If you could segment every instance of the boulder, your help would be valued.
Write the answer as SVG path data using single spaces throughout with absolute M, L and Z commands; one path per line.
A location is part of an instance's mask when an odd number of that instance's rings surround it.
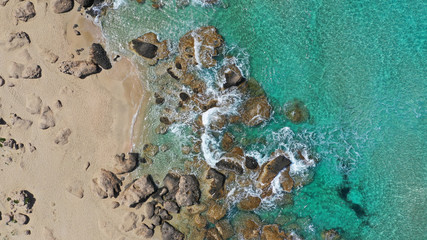
M 272 181 L 284 168 L 288 167 L 291 163 L 291 161 L 286 157 L 282 155 L 280 155 L 274 158 L 274 159 L 267 162 L 262 165 L 260 174 L 259 175 L 258 180 L 263 186 L 265 185 L 269 185 Z
M 146 175 L 141 177 L 137 180 L 128 188 L 123 192 L 122 200 L 122 204 L 123 204 L 129 207 L 133 207 L 134 206 L 138 203 L 145 201 L 149 196 L 155 192 L 156 188 L 156 187 L 150 175 Z
M 39 128 L 44 130 L 55 126 L 55 120 L 53 114 L 53 113 L 49 106 L 45 106 L 42 111 L 39 121 Z
M 238 207 L 241 210 L 247 211 L 251 211 L 255 209 L 260 205 L 261 201 L 262 200 L 258 197 L 254 196 L 248 196 L 239 202 Z
M 198 203 L 201 194 L 200 191 L 199 187 L 199 183 L 197 179 L 194 175 L 182 175 L 179 181 L 179 186 L 178 190 L 175 195 L 177 204 L 181 207 L 186 206 L 190 206 Z
M 52 8 L 54 12 L 58 14 L 67 12 L 73 9 L 74 5 L 74 0 L 53 0 L 52 4 Z
M 40 97 L 35 95 L 36 94 L 26 95 L 26 108 L 27 112 L 28 112 L 32 114 L 39 114 L 41 110 L 42 105 L 42 101 Z
M 13 33 L 10 34 L 6 44 L 7 49 L 10 50 L 14 50 L 22 47 L 31 43 L 30 39 L 27 33 L 22 31 L 21 32 L 17 32 Z
M 213 204 L 210 204 L 207 212 L 206 215 L 209 221 L 209 222 L 214 223 L 221 219 L 226 215 L 227 211 L 226 207 L 215 202 L 211 203 Z
M 212 180 L 210 184 L 209 193 L 212 198 L 217 199 L 223 196 L 224 194 L 224 189 L 225 177 L 223 174 L 212 168 L 210 168 L 207 173 L 206 178 L 206 179 L 210 180 L 208 179 Z
M 29 2 L 26 1 L 18 3 L 17 8 L 14 13 L 15 18 L 19 21 L 27 22 L 29 19 L 33 18 L 36 14 L 35 10 L 34 5 L 32 2 L 28 1 Z
M 57 144 L 64 145 L 68 143 L 68 139 L 71 134 L 71 130 L 68 128 L 62 128 L 57 134 L 54 141 L 56 145 Z
M 172 219 L 172 217 L 168 212 L 167 210 L 163 209 L 162 208 L 159 212 L 159 215 L 162 220 L 163 221 L 167 221 Z
M 160 60 L 167 58 L 169 54 L 168 45 L 166 40 L 159 42 L 156 33 L 149 32 L 133 40 L 129 44 L 131 49 L 137 54 L 145 59 L 150 65 L 154 65 Z
M 201 229 L 205 228 L 206 224 L 207 226 L 207 221 L 206 217 L 201 215 L 202 214 L 195 214 L 193 218 L 194 222 L 197 227 L 197 228 Z
M 156 202 L 152 201 L 145 204 L 145 214 L 147 217 L 147 218 L 151 219 L 154 215 Z
M 142 224 L 141 226 L 136 229 L 135 233 L 138 237 L 142 237 L 142 239 L 145 239 L 153 237 L 154 233 L 154 230 L 149 228 L 146 224 Z
M 167 201 L 165 202 L 164 203 L 164 210 L 165 208 L 168 212 L 175 213 L 179 213 L 180 208 L 179 207 L 177 203 L 173 201 Z
M 162 239 L 165 240 L 184 240 L 184 234 L 179 231 L 167 222 L 164 222 L 161 227 Z
M 99 67 L 94 63 L 91 61 L 87 61 L 82 60 L 78 61 L 63 61 L 58 69 L 62 72 L 66 74 L 72 75 L 80 78 L 84 78 L 92 74 L 96 74 L 100 71 Z
M 128 156 L 130 157 L 126 158 L 125 159 L 125 154 L 123 153 L 119 155 L 117 154 L 114 158 L 114 162 L 113 167 L 114 171 L 116 174 L 120 174 L 127 173 L 132 171 L 137 167 L 138 161 L 138 156 L 133 154 L 129 154 Z
M 274 224 L 270 225 L 267 225 L 263 226 L 261 233 L 261 240 L 284 240 L 289 239 L 290 236 L 281 231 L 280 230 L 278 225 Z
M 253 170 L 258 168 L 258 166 L 259 166 L 257 161 L 254 157 L 246 156 L 245 159 L 245 164 L 246 168 Z
M 111 69 L 112 67 L 110 60 L 106 52 L 102 46 L 102 45 L 97 43 L 93 43 L 90 48 L 90 54 L 89 52 L 90 58 L 94 63 L 98 65 L 104 69 Z
M 217 162 L 215 166 L 219 169 L 227 171 L 230 171 L 235 173 L 239 175 L 243 174 L 243 169 L 240 163 L 239 163 L 229 160 L 228 160 L 223 159 L 218 162 Z
M 22 74 L 22 77 L 26 79 L 33 79 L 40 78 L 41 76 L 42 70 L 40 66 L 38 65 L 33 64 L 26 67 L 25 68 Z
M 87 8 L 93 5 L 94 1 L 95 0 L 76 0 L 77 4 L 78 2 L 82 7 Z
M 211 25 L 206 27 L 201 27 L 197 29 L 190 31 L 180 38 L 179 45 L 179 52 L 181 58 L 185 64 L 197 65 L 201 65 L 201 67 L 209 68 L 215 66 L 218 62 L 213 58 L 219 54 L 219 48 L 223 45 L 223 40 L 222 36 L 217 33 L 217 29 Z
M 101 198 L 108 198 L 117 197 L 120 191 L 120 187 L 122 183 L 117 177 L 114 173 L 111 172 L 104 169 L 101 169 L 94 177 L 92 180 L 92 189 L 95 194 Z
M 172 173 L 168 173 L 163 180 L 163 185 L 168 189 L 168 193 L 165 196 L 165 200 L 174 200 L 179 187 L 180 177 L 179 175 Z
M 294 100 L 285 104 L 284 108 L 285 112 L 285 116 L 292 122 L 296 124 L 303 123 L 301 122 L 306 122 L 309 118 L 309 112 L 307 108 L 303 102 L 299 100 L 295 99 Z
M 223 80 L 223 89 L 226 89 L 234 86 L 238 86 L 243 83 L 246 79 L 243 76 L 239 68 L 234 64 L 229 64 L 224 67 L 224 68 L 220 70 L 220 75 Z
M 243 106 L 243 107 L 240 112 L 244 124 L 248 126 L 256 126 L 269 119 L 271 114 L 271 107 L 266 97 L 264 96 L 260 96 L 258 97 L 254 97 L 247 100 Z
M 236 235 L 242 236 L 244 240 L 259 240 L 260 236 L 261 226 L 261 221 L 257 215 L 250 213 L 240 213 L 236 216 L 235 217 L 235 222 L 234 220 L 235 225 L 234 227 L 236 231 Z

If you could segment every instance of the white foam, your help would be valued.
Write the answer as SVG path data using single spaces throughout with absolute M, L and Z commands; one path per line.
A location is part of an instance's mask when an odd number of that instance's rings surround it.
M 126 3 L 126 0 L 114 0 L 113 4 L 113 8 L 114 10 L 118 9 L 118 8 Z

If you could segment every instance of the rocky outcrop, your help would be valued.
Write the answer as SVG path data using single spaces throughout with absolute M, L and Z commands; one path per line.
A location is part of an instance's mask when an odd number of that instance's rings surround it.
M 15 18 L 19 21 L 27 22 L 29 19 L 33 18 L 36 14 L 35 10 L 34 5 L 33 3 L 28 1 L 29 2 L 24 1 L 26 2 L 22 2 L 17 5 L 18 6 L 14 13 Z
M 212 168 L 210 168 L 207 173 L 206 178 L 206 179 L 211 180 L 209 191 L 210 196 L 215 199 L 217 199 L 223 196 L 224 194 L 224 189 L 225 177 L 223 174 Z
M 91 61 L 79 60 L 81 61 L 63 61 L 58 69 L 62 72 L 66 74 L 72 75 L 80 78 L 84 78 L 92 74 L 96 74 L 100 71 L 99 67 L 94 63 Z
M 295 99 L 293 101 L 286 103 L 284 107 L 285 111 L 285 116 L 292 122 L 296 124 L 302 123 L 307 121 L 309 118 L 309 112 L 307 108 L 303 102 L 299 100 Z
M 243 76 L 239 68 L 234 64 L 229 64 L 222 68 L 219 73 L 221 78 L 223 81 L 223 88 L 226 89 L 234 86 L 238 86 L 243 83 L 246 79 Z
M 53 0 L 52 4 L 52 8 L 54 12 L 58 14 L 67 12 L 73 9 L 74 5 L 74 0 Z
M 136 154 L 129 154 L 127 159 L 126 157 L 125 159 L 125 154 L 123 153 L 119 155 L 116 155 L 114 158 L 114 165 L 113 163 L 114 172 L 117 174 L 121 174 L 133 171 L 137 166 L 138 162 L 138 155 Z
M 206 27 L 202 27 L 191 31 L 187 33 L 180 39 L 179 46 L 179 50 L 180 56 L 182 60 L 181 65 L 186 64 L 195 65 L 199 65 L 202 67 L 209 68 L 215 66 L 218 62 L 213 58 L 219 54 L 219 48 L 223 45 L 223 40 L 222 36 L 217 33 L 217 29 L 211 25 Z
M 198 203 L 200 196 L 199 182 L 198 182 L 197 178 L 193 175 L 184 175 L 180 177 L 178 190 L 175 196 L 177 204 L 181 207 L 188 206 L 190 206 Z
M 265 185 L 269 185 L 272 181 L 284 168 L 288 167 L 291 163 L 291 162 L 288 158 L 283 155 L 280 155 L 262 165 L 260 174 L 259 175 L 258 180 L 263 186 Z
M 92 180 L 92 190 L 98 197 L 103 198 L 108 198 L 117 197 L 120 191 L 120 187 L 122 184 L 115 174 L 111 172 L 104 169 L 101 169 L 94 177 Z
M 133 207 L 134 206 L 138 203 L 145 201 L 149 196 L 155 192 L 156 188 L 156 187 L 150 175 L 146 175 L 141 177 L 137 180 L 128 188 L 123 192 L 122 200 L 122 204 L 123 204 L 129 207 Z
M 156 33 L 149 32 L 133 40 L 129 44 L 131 49 L 140 56 L 144 58 L 150 65 L 155 65 L 159 60 L 167 58 L 169 54 L 168 45 L 166 40 L 159 42 Z
M 90 58 L 94 63 L 98 65 L 104 69 L 111 69 L 112 67 L 110 60 L 106 52 L 102 46 L 102 45 L 97 43 L 93 43 L 90 48 L 90 54 L 89 52 Z
M 184 234 L 179 231 L 167 222 L 164 222 L 161 227 L 162 239 L 165 240 L 183 240 L 185 236 L 184 235 Z
M 20 31 L 22 32 L 18 32 L 12 33 L 10 34 L 6 44 L 6 46 L 8 50 L 14 50 L 22 47 L 31 43 L 30 39 L 27 33 Z
M 271 114 L 271 107 L 266 97 L 264 96 L 260 96 L 258 97 L 254 97 L 247 100 L 243 106 L 243 107 L 240 112 L 244 124 L 248 126 L 256 126 L 269 119 Z

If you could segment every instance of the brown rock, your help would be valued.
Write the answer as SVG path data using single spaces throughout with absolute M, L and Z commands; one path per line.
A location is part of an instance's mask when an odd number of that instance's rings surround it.
M 115 197 L 119 194 L 120 190 L 121 182 L 116 176 L 115 174 L 111 172 L 101 168 L 100 172 L 97 173 L 92 180 L 92 189 L 95 194 L 96 194 L 101 198 L 105 198 L 109 197 L 110 198 Z
M 149 143 L 151 144 L 146 144 L 143 146 L 143 150 L 144 154 L 148 155 L 146 156 L 154 157 L 159 151 L 159 147 L 156 145 Z
M 291 192 L 294 184 L 293 180 L 289 174 L 290 170 L 290 168 L 288 168 L 283 171 L 282 172 L 280 178 L 281 185 L 284 191 L 289 192 Z
M 291 161 L 286 157 L 282 155 L 280 155 L 274 158 L 274 159 L 267 162 L 262 165 L 260 174 L 258 178 L 258 180 L 261 184 L 265 185 L 266 184 L 270 184 L 273 179 L 278 175 L 280 171 L 287 167 L 291 164 Z
M 288 239 L 289 236 L 283 232 L 280 231 L 278 225 L 267 225 L 262 228 L 261 239 L 262 240 L 281 240 Z
M 138 203 L 145 201 L 149 196 L 155 192 L 156 187 L 150 175 L 144 175 L 146 176 L 142 176 L 137 180 L 128 188 L 123 192 L 122 200 L 122 204 L 127 205 L 125 206 L 131 207 L 137 204 Z
M 233 146 L 234 138 L 232 134 L 228 132 L 226 132 L 223 137 L 222 141 L 221 142 L 222 149 L 226 151 L 230 151 L 231 150 Z
M 196 214 L 193 218 L 196 225 L 199 229 L 203 229 L 207 224 L 207 220 L 206 217 L 199 214 Z
M 299 100 L 295 99 L 294 100 L 285 104 L 284 108 L 286 117 L 292 122 L 298 124 L 307 121 L 309 118 L 309 112 L 307 108 L 303 102 Z
M 33 18 L 36 14 L 35 10 L 34 5 L 33 3 L 28 1 L 29 2 L 22 2 L 18 3 L 18 6 L 14 13 L 15 18 L 20 21 L 27 22 L 29 19 Z
M 341 237 L 337 231 L 333 229 L 329 229 L 331 230 L 323 231 L 321 234 L 321 238 L 324 240 L 337 240 L 341 239 Z
M 249 196 L 243 199 L 243 200 L 239 202 L 238 207 L 241 210 L 250 211 L 256 209 L 260 204 L 261 203 L 261 199 L 258 197 L 253 196 Z
M 258 125 L 267 120 L 270 118 L 271 111 L 271 107 L 266 97 L 265 96 L 262 96 L 258 97 L 254 97 L 247 100 L 243 106 L 243 107 L 240 113 L 244 124 L 248 126 L 254 126 Z
M 53 0 L 52 7 L 53 7 L 53 11 L 58 14 L 67 12 L 71 10 L 74 6 L 74 1 L 72 0 Z
M 142 57 L 151 65 L 155 65 L 159 60 L 164 59 L 169 55 L 168 45 L 166 40 L 159 42 L 156 33 L 149 32 L 133 40 L 129 44 L 131 49 L 136 53 Z
M 215 226 L 218 231 L 222 237 L 224 239 L 228 239 L 234 235 L 234 232 L 229 221 L 225 219 L 223 219 L 216 223 Z
M 63 61 L 58 69 L 62 72 L 66 74 L 72 75 L 80 78 L 84 78 L 90 75 L 98 73 L 100 69 L 99 69 L 97 65 L 91 61 L 86 61 L 80 60 L 82 61 Z
M 199 182 L 198 182 L 197 178 L 193 175 L 183 175 L 180 179 L 179 184 L 179 188 L 175 196 L 177 204 L 181 207 L 186 206 L 190 206 L 198 203 L 200 196 Z
M 243 237 L 243 239 L 248 240 L 260 240 L 261 222 L 258 216 L 254 214 L 244 213 L 246 214 L 239 214 L 235 222 L 236 223 L 235 227 L 236 231 L 236 234 Z
M 226 214 L 227 213 L 227 209 L 225 207 L 214 202 L 215 203 L 210 204 L 209 208 L 207 212 L 207 217 L 210 222 L 214 223 L 219 220 L 223 218 Z
M 244 82 L 245 80 L 239 68 L 234 64 L 230 64 L 221 69 L 220 71 L 220 75 L 223 80 L 223 88 L 226 89 L 234 86 L 238 86 Z
M 208 240 L 223 240 L 222 236 L 220 234 L 216 228 L 211 228 L 207 230 L 205 239 Z
M 229 160 L 228 160 L 223 159 L 216 163 L 216 167 L 219 169 L 233 172 L 240 175 L 243 174 L 243 169 L 240 163 L 239 163 Z
M 223 174 L 212 168 L 210 168 L 207 173 L 206 178 L 207 179 L 209 180 L 210 179 L 212 180 L 210 184 L 210 186 L 209 193 L 212 198 L 217 199 L 223 196 L 224 194 L 224 189 L 225 177 Z
M 196 205 L 189 206 L 185 208 L 185 209 L 188 214 L 192 215 L 196 214 L 201 213 L 207 210 L 207 206 L 204 204 L 194 204 Z
M 134 154 L 129 154 L 129 158 L 125 158 L 125 154 L 123 153 L 119 155 L 116 155 L 114 158 L 114 165 L 113 163 L 114 172 L 117 174 L 121 174 L 133 171 L 137 166 L 138 162 L 138 155 L 135 156 Z

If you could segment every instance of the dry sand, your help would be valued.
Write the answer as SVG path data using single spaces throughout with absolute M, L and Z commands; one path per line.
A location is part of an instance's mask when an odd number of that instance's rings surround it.
M 43 0 L 32 1 L 37 15 L 26 22 L 21 21 L 16 24 L 14 11 L 22 2 L 11 0 L 4 6 L 0 6 L 0 74 L 6 82 L 0 88 L 0 117 L 6 121 L 7 125 L 0 125 L 0 137 L 8 140 L 12 138 L 25 147 L 16 150 L 5 146 L 0 149 L 0 239 L 134 239 L 132 235 L 118 230 L 124 215 L 128 210 L 122 207 L 112 210 L 111 201 L 102 201 L 91 192 L 89 184 L 94 174 L 101 168 L 108 168 L 115 154 L 131 151 L 131 129 L 132 119 L 139 106 L 144 92 L 134 67 L 127 59 L 121 58 L 118 62 L 112 61 L 112 69 L 81 79 L 60 72 L 58 68 L 61 61 L 87 59 L 90 45 L 94 42 L 103 43 L 99 28 L 77 11 L 78 2 L 72 11 L 61 14 L 54 14 L 49 3 Z M 29 222 L 23 225 L 11 222 L 6 225 L 7 214 L 12 211 L 9 198 L 14 191 L 27 190 L 35 196 L 35 202 L 32 212 L 26 214 L 29 218 Z M 12 62 L 28 65 L 34 63 L 42 68 L 42 77 L 35 79 L 12 78 L 8 76 Z M 40 97 L 42 109 L 49 105 L 55 125 L 44 130 L 39 127 L 41 117 L 41 113 L 32 114 L 26 107 L 28 101 Z M 26 32 L 32 42 L 10 49 L 8 42 L 9 34 L 22 31 Z M 60 132 L 70 133 L 68 139 L 60 139 L 58 144 L 54 141 Z M 11 114 L 15 114 L 21 118 L 12 123 Z M 73 28 L 73 24 L 78 24 L 77 30 L 82 34 L 77 36 Z M 49 62 L 55 54 L 60 59 L 55 63 Z M 80 55 L 75 53 L 78 48 L 84 48 Z M 26 236 L 27 229 L 31 231 L 30 235 Z

